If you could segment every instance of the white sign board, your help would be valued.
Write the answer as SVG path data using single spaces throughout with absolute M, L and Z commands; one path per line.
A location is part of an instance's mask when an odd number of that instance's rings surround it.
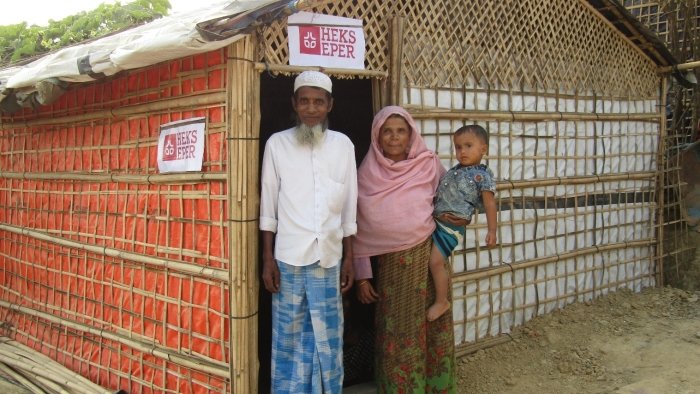
M 201 171 L 203 162 L 205 130 L 205 117 L 200 117 L 177 121 L 161 125 L 157 151 L 157 161 L 159 172 L 163 173 L 189 171 Z
M 298 12 L 288 17 L 288 34 L 290 65 L 303 66 L 318 66 L 332 68 L 364 69 L 365 49 L 365 40 L 361 19 L 356 19 L 304 12 Z

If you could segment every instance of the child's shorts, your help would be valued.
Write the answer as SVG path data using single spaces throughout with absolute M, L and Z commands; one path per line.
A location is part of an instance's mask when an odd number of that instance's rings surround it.
M 446 260 L 450 257 L 452 251 L 454 250 L 458 243 L 462 241 L 466 233 L 466 229 L 465 226 L 457 226 L 436 220 L 436 228 L 432 235 L 432 239 L 434 244 Z

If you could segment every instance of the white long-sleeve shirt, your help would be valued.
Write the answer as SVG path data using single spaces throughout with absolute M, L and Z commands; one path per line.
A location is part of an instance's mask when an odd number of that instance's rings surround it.
M 336 131 L 326 130 L 321 141 L 314 147 L 298 144 L 293 128 L 273 134 L 267 141 L 264 152 L 261 179 L 260 230 L 276 232 L 274 253 L 276 259 L 291 265 L 304 266 L 319 261 L 322 267 L 336 266 L 342 258 L 342 238 L 353 235 L 357 232 L 356 216 L 357 196 L 357 179 L 354 146 L 348 137 Z

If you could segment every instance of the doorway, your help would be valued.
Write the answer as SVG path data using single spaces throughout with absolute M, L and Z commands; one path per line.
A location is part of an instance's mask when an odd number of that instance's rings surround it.
M 332 77 L 334 105 L 329 115 L 329 128 L 346 134 L 354 144 L 357 166 L 361 163 L 370 145 L 370 130 L 373 117 L 372 94 L 372 84 L 370 79 L 338 79 Z M 371 373 L 373 354 L 371 343 L 367 344 L 367 339 L 373 339 L 372 335 L 363 334 L 360 330 L 373 326 L 373 310 L 357 302 L 353 289 L 344 299 L 345 311 L 345 359 L 354 358 L 346 362 L 345 371 L 345 386 L 372 378 Z M 260 138 L 259 165 L 261 165 L 265 142 L 273 133 L 295 126 L 295 117 L 291 105 L 294 76 L 273 75 L 263 72 L 260 77 Z M 270 393 L 271 316 L 271 297 L 261 284 L 259 298 L 259 312 L 258 357 L 260 361 L 259 380 L 259 393 Z M 357 354 L 369 359 L 369 362 L 357 362 Z M 257 261 L 262 261 L 260 249 Z

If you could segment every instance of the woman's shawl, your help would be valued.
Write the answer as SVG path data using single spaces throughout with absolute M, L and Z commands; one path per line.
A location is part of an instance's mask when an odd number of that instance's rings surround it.
M 404 108 L 396 106 L 388 106 L 379 111 L 373 121 L 371 135 L 371 144 L 368 152 L 358 170 L 358 206 L 357 219 L 358 229 L 353 248 L 354 257 L 366 257 L 404 250 L 414 246 L 425 240 L 434 231 L 435 225 L 432 215 L 434 195 L 440 178 L 445 172 L 436 154 L 427 148 L 413 119 Z M 395 162 L 383 156 L 379 138 L 380 129 L 388 117 L 396 114 L 402 116 L 411 128 L 410 145 L 408 156 L 406 160 Z

